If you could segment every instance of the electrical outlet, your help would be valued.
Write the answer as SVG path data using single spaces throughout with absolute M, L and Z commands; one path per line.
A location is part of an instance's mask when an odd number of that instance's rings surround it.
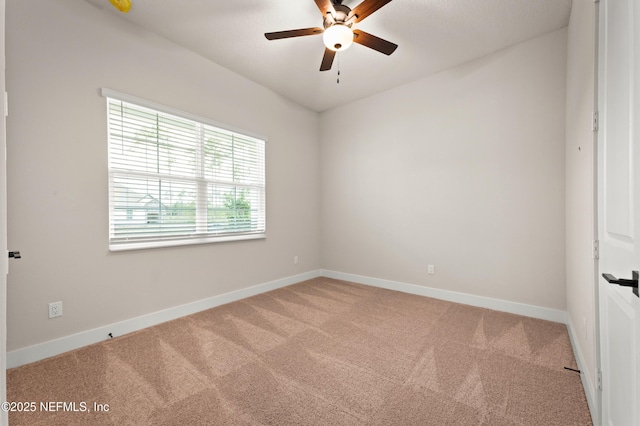
M 298 264 L 298 256 L 294 256 L 293 258 L 293 262 L 294 264 Z
M 63 314 L 63 304 L 60 300 L 60 302 L 49 303 L 49 318 L 52 318 L 60 316 L 64 315 Z
M 435 274 L 435 266 L 433 265 L 428 265 L 428 274 L 433 275 Z

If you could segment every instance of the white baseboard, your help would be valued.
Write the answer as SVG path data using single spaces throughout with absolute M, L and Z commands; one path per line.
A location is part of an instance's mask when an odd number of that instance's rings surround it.
M 327 277 L 337 279 L 399 291 L 468 305 L 480 307 L 561 323 L 566 324 L 567 315 L 565 311 L 497 299 L 440 289 L 405 283 L 334 271 L 328 270 L 322 270 L 321 275 Z
M 581 347 L 577 344 L 575 327 L 574 326 L 570 315 L 567 315 L 567 326 L 571 343 L 578 367 L 581 372 L 580 374 L 582 383 L 589 408 L 594 425 L 598 424 L 599 415 L 597 407 L 594 381 L 591 373 L 586 367 L 584 360 L 584 356 L 582 352 Z
M 76 349 L 108 339 L 111 332 L 115 336 L 119 336 L 168 321 L 262 293 L 317 277 L 321 275 L 320 269 L 280 279 L 231 292 L 167 309 L 89 330 L 68 336 L 12 351 L 6 353 L 7 368 L 14 368 L 26 364 L 34 362 L 72 350 Z

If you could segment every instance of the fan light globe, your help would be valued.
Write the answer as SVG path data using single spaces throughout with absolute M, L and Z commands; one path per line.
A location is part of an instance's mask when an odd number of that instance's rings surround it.
M 348 26 L 341 24 L 334 24 L 326 29 L 323 34 L 323 40 L 326 47 L 331 50 L 338 51 L 346 50 L 353 42 L 354 35 L 352 30 Z

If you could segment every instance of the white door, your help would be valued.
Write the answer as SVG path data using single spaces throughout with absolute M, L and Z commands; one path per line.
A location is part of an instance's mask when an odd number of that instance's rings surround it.
M 640 299 L 631 287 L 625 287 L 607 282 L 601 275 L 606 273 L 619 279 L 632 279 L 632 271 L 640 271 L 640 3 L 636 0 L 600 0 L 598 98 L 600 121 L 598 141 L 598 223 L 600 246 L 599 280 L 600 360 L 602 375 L 601 413 L 603 426 L 640 426 Z
M 7 245 L 7 227 L 6 188 L 6 164 L 5 113 L 5 103 L 0 101 L 0 402 L 6 401 L 6 288 L 8 268 Z M 2 99 L 5 92 L 5 0 L 0 0 L 0 99 Z M 8 424 L 8 417 L 6 412 L 0 410 L 0 425 L 4 426 Z
M 7 239 L 7 224 L 6 219 L 7 215 L 6 202 L 6 151 L 4 107 L 4 102 L 0 102 L 0 138 L 0 402 L 7 401 L 6 390 L 6 300 L 8 264 Z M 1 46 L 0 51 L 0 55 L 2 56 L 0 74 L 0 94 L 4 94 L 5 90 L 4 81 L 4 37 L 0 37 Z M 5 0 L 0 0 L 0 32 L 4 33 L 4 8 Z M 0 426 L 8 425 L 8 413 L 0 410 Z

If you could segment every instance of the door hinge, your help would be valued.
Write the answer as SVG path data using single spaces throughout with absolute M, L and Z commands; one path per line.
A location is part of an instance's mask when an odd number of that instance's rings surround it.
M 599 115 L 597 111 L 594 111 L 592 115 L 592 131 L 598 131 L 599 127 Z
M 603 387 L 602 382 L 602 372 L 601 370 L 597 370 L 596 379 L 597 390 L 602 391 Z
M 595 259 L 599 259 L 599 240 L 594 240 L 593 243 L 593 258 Z

